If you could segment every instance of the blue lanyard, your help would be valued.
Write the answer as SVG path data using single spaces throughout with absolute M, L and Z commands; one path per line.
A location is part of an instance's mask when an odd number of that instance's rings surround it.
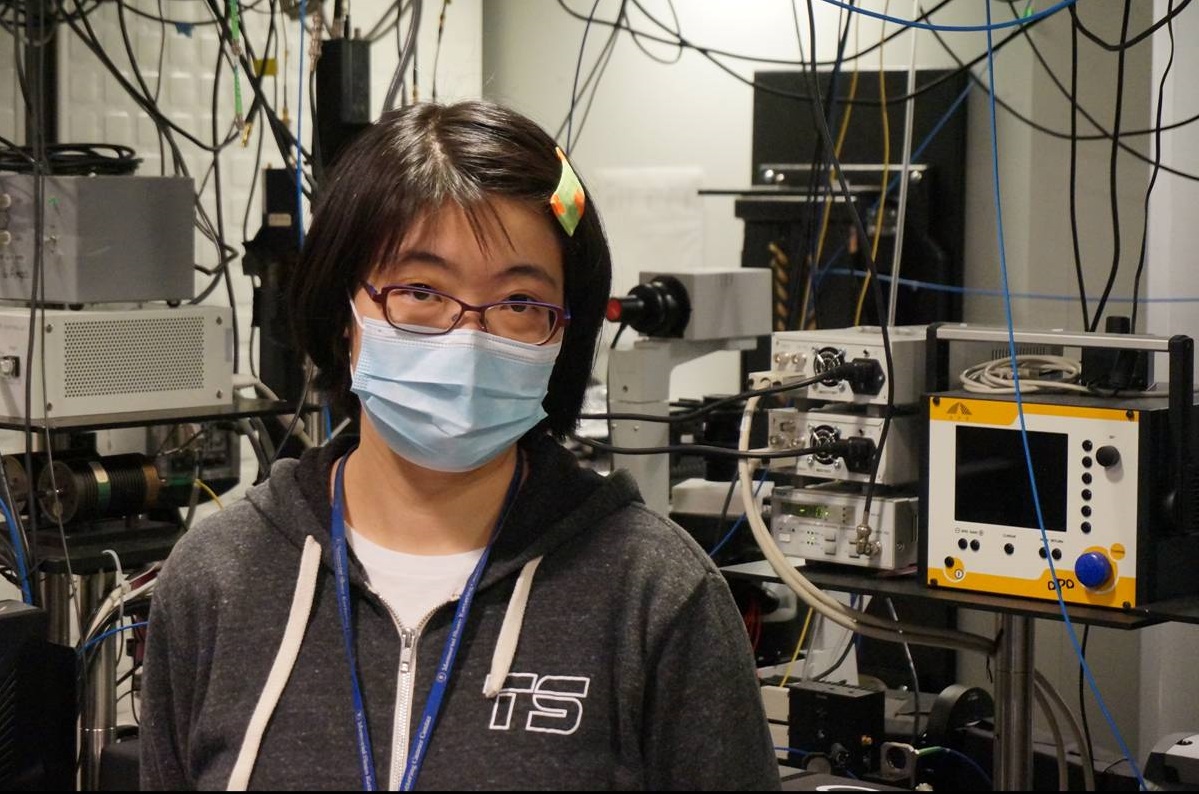
M 409 753 L 407 767 L 399 789 L 407 791 L 414 788 L 424 760 L 449 681 L 476 590 L 489 558 L 492 547 L 518 492 L 523 468 L 523 456 L 518 452 L 517 465 L 509 485 L 499 517 L 487 544 L 460 597 L 451 628 L 442 651 L 440 663 Z M 333 557 L 339 613 L 352 687 L 355 729 L 363 791 L 377 791 L 377 786 L 369 729 L 364 708 L 355 653 L 348 571 L 348 559 L 344 513 L 344 468 L 348 453 L 337 464 L 333 498 L 331 529 Z

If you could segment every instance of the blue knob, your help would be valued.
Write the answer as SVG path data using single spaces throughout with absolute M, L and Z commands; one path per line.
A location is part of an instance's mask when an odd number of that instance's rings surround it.
M 1102 552 L 1092 551 L 1079 556 L 1074 567 L 1075 574 L 1079 582 L 1088 589 L 1096 589 L 1105 585 L 1111 578 L 1113 571 L 1111 562 Z

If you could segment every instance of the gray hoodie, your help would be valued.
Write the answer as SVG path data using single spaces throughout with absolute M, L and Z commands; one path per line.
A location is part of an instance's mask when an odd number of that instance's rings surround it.
M 522 441 L 531 469 L 495 545 L 477 595 L 417 787 L 428 789 L 778 789 L 779 779 L 744 628 L 724 580 L 699 547 L 678 527 L 645 509 L 628 475 L 599 476 L 578 467 L 571 455 L 547 437 Z M 339 620 L 330 548 L 329 475 L 334 462 L 350 448 L 348 440 L 275 465 L 268 482 L 251 490 L 247 498 L 203 522 L 179 542 L 160 576 L 153 602 L 143 693 L 142 789 L 361 789 L 349 672 Z M 453 615 L 452 602 L 436 610 L 414 637 L 402 637 L 386 606 L 372 591 L 351 550 L 350 573 L 360 677 L 380 787 L 397 788 L 413 723 L 421 713 Z

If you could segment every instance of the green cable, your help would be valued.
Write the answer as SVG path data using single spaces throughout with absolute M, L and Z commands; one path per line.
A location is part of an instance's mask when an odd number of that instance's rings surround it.
M 232 66 L 233 72 L 235 111 L 235 124 L 240 131 L 244 128 L 243 105 L 240 77 L 239 63 L 241 56 L 239 7 L 238 0 L 228 0 L 229 17 L 231 36 L 231 45 L 234 57 Z

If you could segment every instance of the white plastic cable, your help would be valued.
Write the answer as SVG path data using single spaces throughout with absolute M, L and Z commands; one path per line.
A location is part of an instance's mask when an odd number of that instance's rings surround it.
M 919 37 L 914 31 L 910 31 L 911 45 L 906 93 L 903 150 L 896 228 L 892 257 L 891 278 L 889 289 L 887 322 L 890 327 L 897 326 L 896 317 L 900 280 L 911 170 L 911 156 L 913 145 L 916 81 L 916 60 Z M 919 0 L 914 0 L 913 19 L 920 16 Z M 885 189 L 879 200 L 885 207 Z M 880 72 L 879 79 L 885 80 L 885 72 Z
M 260 379 L 254 378 L 240 380 L 235 384 L 235 388 L 248 388 L 252 387 L 263 397 L 270 400 L 281 401 L 278 395 Z M 303 428 L 300 422 L 296 422 L 291 435 L 296 438 L 306 447 L 314 447 L 315 443 Z M 290 427 L 293 420 L 293 414 L 275 414 L 276 418 L 285 428 Z
M 1063 736 L 1055 714 L 1041 686 L 1034 686 L 1034 695 L 1037 703 L 1046 720 L 1054 739 L 1055 753 L 1058 771 L 1058 791 L 1069 791 L 1069 775 Z
M 265 730 L 289 679 L 299 653 L 311 611 L 319 571 L 321 547 L 312 536 L 306 536 L 295 590 L 282 641 L 277 652 L 265 685 L 253 712 L 227 787 L 228 791 L 243 791 L 247 789 Z
M 994 652 L 994 643 L 991 639 L 968 633 L 887 621 L 859 611 L 850 609 L 822 591 L 794 568 L 774 540 L 752 498 L 753 482 L 750 461 L 743 458 L 739 463 L 741 494 L 747 519 L 755 538 L 765 557 L 782 582 L 788 585 L 814 610 L 836 624 L 867 637 L 890 642 L 906 642 L 927 646 L 978 652 L 989 655 Z M 751 423 L 759 398 L 754 396 L 747 402 L 742 420 L 738 447 L 740 451 L 748 451 Z
M 1077 382 L 1083 373 L 1080 360 L 1058 356 L 1025 354 L 1016 356 L 1016 363 L 1020 376 L 1021 393 L 1056 391 L 1067 391 L 1090 393 L 1089 388 Z M 960 376 L 962 387 L 967 391 L 986 394 L 1013 394 L 1015 390 L 1011 359 L 1007 356 L 975 364 L 965 369 Z
M 99 634 L 102 628 L 107 625 L 113 613 L 119 610 L 123 603 L 151 593 L 156 585 L 157 579 L 153 578 L 130 591 L 127 585 L 118 584 L 93 611 L 93 616 L 85 633 L 81 634 L 78 647 L 82 648 L 87 642 Z M 160 566 L 157 562 L 144 574 L 156 572 Z
M 1094 762 L 1084 738 L 1081 724 L 1075 714 L 1058 691 L 1044 675 L 1037 670 L 1034 674 L 1034 682 L 1066 718 L 1066 723 L 1072 734 L 1082 760 L 1082 768 L 1084 779 L 1084 786 L 1087 791 L 1096 791 L 1096 785 L 1094 771 Z
M 116 574 L 116 589 L 119 591 L 118 596 L 118 625 L 123 625 L 124 621 L 125 611 L 124 607 L 127 596 L 130 590 L 129 582 L 126 580 L 120 558 L 117 552 L 112 549 L 103 549 L 102 554 L 110 557 L 114 562 Z
M 495 698 L 504 686 L 511 668 L 515 655 L 534 576 L 543 558 L 539 556 L 526 563 L 522 569 L 510 598 L 493 655 L 491 668 L 484 684 L 483 695 L 489 699 Z

